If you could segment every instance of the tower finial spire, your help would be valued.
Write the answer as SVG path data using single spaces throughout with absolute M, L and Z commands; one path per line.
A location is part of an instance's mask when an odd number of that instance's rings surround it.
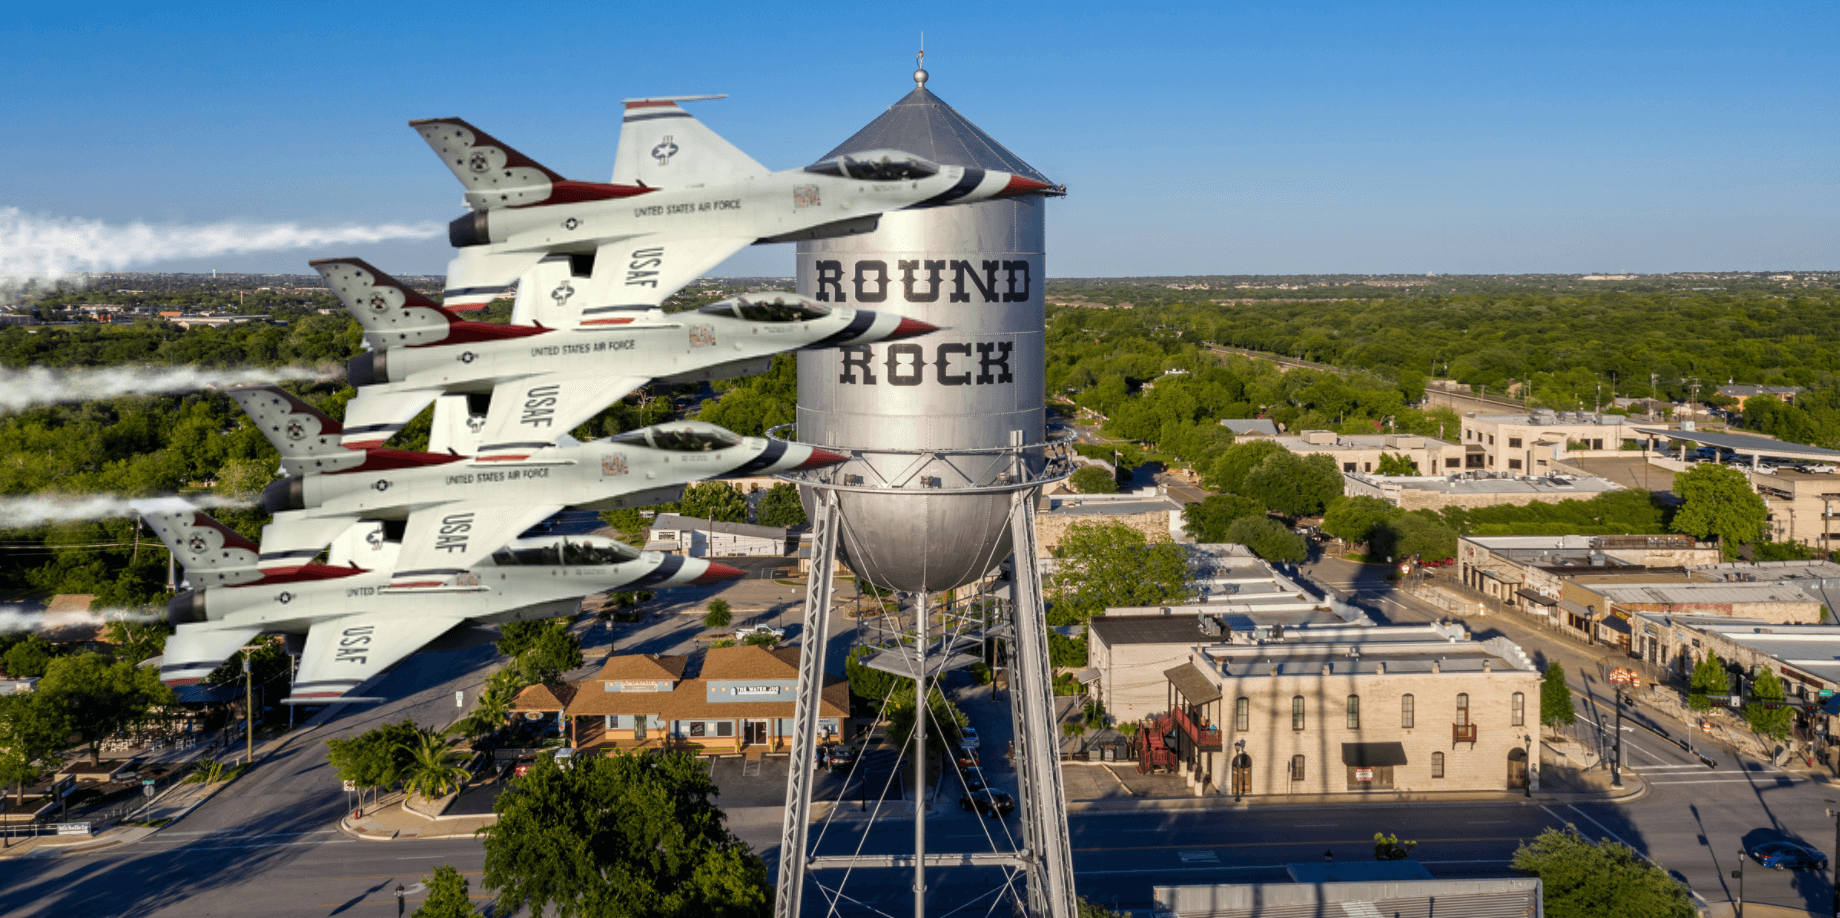
M 913 75 L 917 88 L 923 88 L 929 77 L 928 73 L 924 68 L 924 33 L 922 31 L 920 41 L 921 46 L 916 58 L 916 70 Z

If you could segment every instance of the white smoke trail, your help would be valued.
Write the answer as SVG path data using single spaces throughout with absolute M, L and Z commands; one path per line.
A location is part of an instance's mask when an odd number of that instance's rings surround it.
M 66 629 L 88 629 L 120 621 L 145 623 L 163 620 L 164 616 L 160 611 L 112 609 L 52 613 L 30 610 L 16 606 L 0 606 L 0 633 L 30 632 L 35 633 L 57 632 Z
M 139 222 L 116 226 L 99 220 L 26 214 L 16 207 L 0 207 L 0 283 L 18 284 L 88 271 L 113 271 L 164 260 L 203 257 L 247 252 L 373 243 L 387 240 L 428 238 L 440 235 L 446 228 L 438 223 L 327 226 L 313 227 L 290 223 L 223 222 L 203 225 L 155 225 Z
M 244 384 L 262 384 L 293 380 L 323 380 L 336 378 L 340 371 L 333 368 L 303 368 L 216 370 L 177 366 L 173 367 L 118 367 L 64 370 L 33 368 L 18 371 L 0 369 L 0 412 L 21 410 L 35 405 L 78 402 L 128 395 L 168 394 Z
M 94 495 L 77 498 L 40 497 L 0 498 L 0 528 L 15 528 L 57 522 L 82 521 L 134 516 L 142 513 L 163 512 L 180 512 L 191 509 L 206 509 L 222 507 L 252 507 L 256 502 L 212 495 L 194 495 L 186 497 L 142 498 L 124 498 L 112 495 Z

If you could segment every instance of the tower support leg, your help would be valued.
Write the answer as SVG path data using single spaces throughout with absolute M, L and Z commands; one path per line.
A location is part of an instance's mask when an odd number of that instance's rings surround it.
M 1012 649 L 1010 666 L 1016 764 L 1025 844 L 1031 855 L 1026 873 L 1030 915 L 1039 918 L 1074 918 L 1076 911 L 1070 843 L 1058 751 L 1041 577 L 1036 558 L 1035 519 L 1035 489 L 1016 492 L 1012 498 Z
M 798 695 L 795 700 L 792 743 L 779 857 L 778 883 L 774 911 L 776 918 L 798 918 L 805 875 L 809 855 L 808 840 L 815 755 L 824 681 L 829 619 L 832 607 L 832 582 L 840 523 L 836 492 L 818 488 L 813 515 L 813 546 L 805 606 L 806 616 L 801 642 Z M 839 725 L 847 740 L 847 719 Z

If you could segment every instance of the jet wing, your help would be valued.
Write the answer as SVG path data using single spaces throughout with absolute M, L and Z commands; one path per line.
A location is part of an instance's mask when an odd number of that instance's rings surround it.
M 357 516 L 343 515 L 319 517 L 309 516 L 307 511 L 283 511 L 274 515 L 273 521 L 263 528 L 258 565 L 264 573 L 287 573 L 309 564 L 335 539 L 357 522 Z
M 322 621 L 311 626 L 290 695 L 283 704 L 322 704 L 334 701 L 357 702 L 381 700 L 345 696 L 349 692 L 466 620 L 463 616 L 432 614 L 419 617 L 399 611 L 394 613 L 360 613 Z
M 660 234 L 642 234 L 599 245 L 585 295 L 576 298 L 575 323 L 583 327 L 626 325 L 650 310 L 661 308 L 665 300 L 758 238 L 754 236 L 736 237 L 683 236 Z M 554 290 L 551 297 L 562 295 L 560 290 Z
M 529 503 L 496 505 L 457 501 L 412 512 L 406 524 L 391 586 L 396 589 L 443 586 L 480 563 L 524 531 L 561 509 L 565 505 L 543 500 L 540 487 L 527 490 Z
M 536 375 L 496 385 L 473 454 L 482 459 L 522 459 L 535 451 L 547 448 L 613 403 L 652 380 L 649 376 L 620 374 L 613 372 L 575 372 Z
M 684 110 L 678 102 L 718 98 L 723 96 L 686 96 L 627 100 L 613 174 L 615 183 L 660 188 L 673 188 L 729 182 L 768 175 L 770 171 L 725 140 Z
M 353 448 L 370 448 L 382 446 L 443 392 L 439 389 L 402 389 L 386 386 L 357 386 L 355 397 L 346 404 L 341 445 Z
M 495 299 L 507 295 L 508 288 L 521 274 L 541 261 L 546 255 L 540 251 L 524 251 L 505 253 L 485 252 L 486 246 L 463 248 L 449 263 L 442 304 L 452 311 L 469 311 L 481 309 Z

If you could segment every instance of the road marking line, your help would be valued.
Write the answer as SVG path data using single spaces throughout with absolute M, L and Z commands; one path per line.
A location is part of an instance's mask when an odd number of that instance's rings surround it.
M 1334 827 L 1340 824 L 1296 824 L 1296 827 Z
M 1506 820 L 1478 821 L 1473 820 L 1468 822 L 1471 824 L 1505 824 L 1510 822 Z
M 1285 865 L 1216 865 L 1205 867 L 1169 867 L 1138 869 L 1100 870 L 1076 870 L 1077 875 L 1113 875 L 1218 871 L 1262 870 L 1283 871 Z
M 1652 865 L 1659 867 L 1646 853 L 1632 845 L 1630 845 L 1596 819 L 1590 816 L 1575 805 L 1568 805 L 1569 808 L 1601 829 L 1618 842 L 1629 848 Z
M 1217 864 L 1219 860 L 1218 855 L 1213 851 L 1209 850 L 1197 851 L 1190 850 L 1178 852 L 1180 858 L 1184 864 Z
M 1698 764 L 1677 764 L 1674 765 L 1642 766 L 1642 771 L 1677 770 L 1685 770 L 1698 769 L 1703 770 L 1705 766 Z
M 352 839 L 331 839 L 322 841 L 300 842 L 290 842 L 248 845 L 212 845 L 204 846 L 199 850 L 221 850 L 278 847 L 322 845 L 329 844 L 348 844 L 357 843 Z
M 1691 780 L 1669 781 L 1650 781 L 1656 786 L 1670 786 L 1688 784 L 1721 783 L 1744 783 L 1762 787 L 1788 787 L 1809 782 L 1799 782 L 1792 780 L 1785 781 L 1779 778 L 1774 778 L 1761 782 L 1741 777 L 1715 778 Z

